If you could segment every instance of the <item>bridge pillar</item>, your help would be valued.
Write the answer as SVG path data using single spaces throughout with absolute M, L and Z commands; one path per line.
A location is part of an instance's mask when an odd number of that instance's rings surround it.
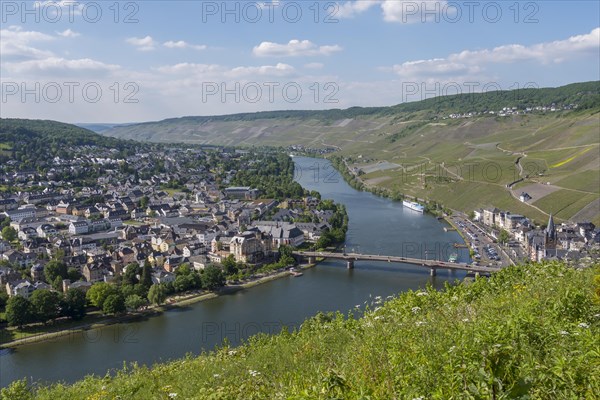
M 347 269 L 353 269 L 354 267 L 354 260 L 348 260 L 347 263 Z
M 308 263 L 311 264 L 311 265 L 316 263 L 316 257 L 312 256 L 309 256 L 308 259 Z
M 435 276 L 437 275 L 437 271 L 436 268 L 431 268 L 430 271 L 430 276 L 434 277 Z

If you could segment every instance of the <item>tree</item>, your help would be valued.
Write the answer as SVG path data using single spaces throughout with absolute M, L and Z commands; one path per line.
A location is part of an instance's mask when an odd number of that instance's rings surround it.
M 36 320 L 45 323 L 58 317 L 60 313 L 60 309 L 61 297 L 59 293 L 51 290 L 37 290 L 33 292 L 30 300 Z
M 93 285 L 87 292 L 86 297 L 91 304 L 99 308 L 103 308 L 104 301 L 112 294 L 116 294 L 117 290 L 113 285 L 104 282 L 100 282 Z
M 68 270 L 65 264 L 64 264 L 56 260 L 52 260 L 46 264 L 44 268 L 44 274 L 46 281 L 51 284 L 55 281 L 57 277 L 60 277 L 62 283 L 62 279 L 68 278 Z
M 112 315 L 118 314 L 124 312 L 126 308 L 125 305 L 125 301 L 123 297 L 120 293 L 115 293 L 108 296 L 103 303 L 102 307 L 103 313 L 108 314 L 114 314 Z
M 30 301 L 26 298 L 17 295 L 10 298 L 7 303 L 6 308 L 6 319 L 10 326 L 18 326 L 19 328 L 26 324 L 31 323 L 34 319 L 34 314 L 33 307 Z
M 149 289 L 152 285 L 152 269 L 150 264 L 148 260 L 146 260 L 142 269 L 142 272 L 140 282 L 146 289 Z
M 74 282 L 80 280 L 82 277 L 81 273 L 75 268 L 73 267 L 69 268 L 68 268 L 67 274 L 68 278 L 71 282 Z
M 204 270 L 202 276 L 202 287 L 207 290 L 214 290 L 221 287 L 225 285 L 226 281 L 225 276 L 223 272 L 219 267 L 212 265 L 208 265 Z
M 17 239 L 17 231 L 13 228 L 11 226 L 7 226 L 2 229 L 2 235 L 3 239 L 9 242 L 12 242 Z
M 148 300 L 152 303 L 158 305 L 162 304 L 166 299 L 167 293 L 167 291 L 163 284 L 153 284 L 150 288 L 148 294 Z
M 64 315 L 74 320 L 79 320 L 83 318 L 86 314 L 86 294 L 82 290 L 73 288 L 68 290 L 65 296 L 63 311 L 63 315 Z
M 5 291 L 0 291 L 0 310 L 5 310 L 6 305 L 9 298 L 8 295 Z
M 236 262 L 233 254 L 229 254 L 222 262 L 223 270 L 226 275 L 229 276 L 234 274 L 238 271 Z
M 505 244 L 510 240 L 510 236 L 508 232 L 506 230 L 502 229 L 499 234 L 498 237 L 498 242 L 502 243 L 500 244 Z
M 126 297 L 125 302 L 125 306 L 130 310 L 137 310 L 141 307 L 147 303 L 147 301 L 145 300 L 140 296 L 136 294 L 133 294 Z
M 133 285 L 138 283 L 139 282 L 137 276 L 140 272 L 140 268 L 138 264 L 136 263 L 131 263 L 126 266 L 125 271 L 123 275 L 123 279 L 124 283 Z

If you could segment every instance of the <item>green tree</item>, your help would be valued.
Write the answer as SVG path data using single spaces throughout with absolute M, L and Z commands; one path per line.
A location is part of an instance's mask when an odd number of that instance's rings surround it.
M 502 244 L 506 244 L 510 239 L 510 235 L 509 234 L 506 230 L 502 229 L 499 234 L 498 237 L 498 242 Z
M 146 289 L 149 289 L 152 285 L 152 268 L 148 260 L 146 260 L 142 269 L 142 272 L 140 282 Z
M 236 274 L 238 271 L 236 262 L 233 254 L 229 254 L 222 262 L 223 270 L 226 275 L 228 276 Z
M 125 301 L 123 297 L 119 292 L 114 294 L 110 294 L 105 300 L 103 304 L 102 309 L 105 314 L 111 314 L 115 315 L 123 312 L 126 310 Z
M 86 314 L 86 293 L 79 289 L 71 288 L 66 292 L 65 297 L 63 311 L 64 315 L 74 320 L 79 320 L 83 318 Z
M 14 326 L 21 327 L 26 324 L 33 322 L 35 316 L 34 312 L 33 307 L 29 299 L 17 295 L 10 298 L 9 299 L 6 306 L 6 319 L 10 326 Z
M 212 265 L 208 265 L 204 270 L 202 276 L 202 287 L 207 290 L 214 290 L 219 288 L 225 285 L 226 281 L 225 276 L 223 272 L 219 267 Z
M 36 320 L 45 323 L 58 317 L 60 313 L 61 295 L 57 292 L 49 290 L 37 290 L 33 292 L 30 300 Z
M 70 268 L 68 268 L 67 274 L 68 278 L 71 282 L 75 282 L 81 279 L 82 277 L 82 275 L 76 268 L 72 267 Z
M 112 285 L 105 282 L 100 282 L 95 284 L 90 288 L 86 294 L 87 300 L 94 306 L 99 308 L 103 308 L 104 301 L 111 295 L 117 294 L 117 289 Z
M 152 303 L 158 305 L 162 304 L 166 300 L 167 292 L 167 291 L 164 285 L 160 284 L 153 284 L 150 288 L 148 294 L 148 300 Z
M 13 228 L 9 226 L 5 226 L 1 231 L 3 239 L 9 242 L 12 242 L 17 239 L 17 231 Z
M 138 283 L 139 282 L 137 276 L 140 272 L 140 268 L 138 264 L 136 263 L 131 263 L 126 266 L 125 271 L 123 275 L 123 282 L 129 284 L 133 285 Z
M 130 310 L 137 310 L 141 307 L 147 303 L 147 301 L 139 295 L 137 294 L 132 294 L 128 296 L 127 296 L 125 300 L 125 306 Z
M 51 260 L 45 265 L 44 269 L 44 273 L 46 281 L 51 284 L 55 281 L 57 277 L 64 279 L 68 278 L 68 270 L 66 265 L 57 260 Z
M 0 291 L 0 311 L 1 311 L 5 310 L 7 302 L 9 298 L 7 293 L 4 291 Z

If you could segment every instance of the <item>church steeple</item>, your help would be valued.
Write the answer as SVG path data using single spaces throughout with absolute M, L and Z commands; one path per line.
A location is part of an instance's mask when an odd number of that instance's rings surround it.
M 550 240 L 555 240 L 556 238 L 556 230 L 552 214 L 550 214 L 547 227 L 546 230 L 546 237 Z

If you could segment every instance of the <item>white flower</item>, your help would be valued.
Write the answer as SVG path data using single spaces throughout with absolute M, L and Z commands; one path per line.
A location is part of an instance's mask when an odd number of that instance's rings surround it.
M 228 354 L 231 356 L 236 354 L 238 352 L 235 350 L 231 350 L 227 352 L 229 353 Z
M 585 323 L 581 322 L 583 323 L 579 323 L 578 326 L 581 328 L 585 328 L 585 329 L 589 328 L 589 324 Z
M 422 396 L 414 398 L 411 400 L 424 400 L 424 397 Z
M 220 377 L 220 375 L 218 374 L 214 374 L 213 377 L 216 378 Z
M 462 318 L 462 322 L 469 322 L 469 319 L 468 318 L 464 318 L 463 320 Z
M 426 292 L 419 292 L 415 295 L 420 296 L 426 296 L 429 294 Z
M 254 377 L 255 377 L 261 374 L 261 373 L 255 370 L 249 370 L 249 374 Z
M 561 330 L 559 333 L 562 335 L 569 335 L 569 332 L 564 330 Z
M 416 314 L 420 312 L 421 310 L 421 308 L 417 306 L 416 306 L 411 309 L 411 310 L 413 314 Z
M 168 397 L 172 399 L 173 398 L 177 397 L 177 393 L 171 392 L 173 393 L 170 393 L 169 392 Z
M 416 324 L 416 326 L 421 326 L 425 324 L 425 322 L 423 321 L 417 321 Z
M 451 346 L 448 350 L 448 352 L 453 352 L 456 348 L 456 346 Z

